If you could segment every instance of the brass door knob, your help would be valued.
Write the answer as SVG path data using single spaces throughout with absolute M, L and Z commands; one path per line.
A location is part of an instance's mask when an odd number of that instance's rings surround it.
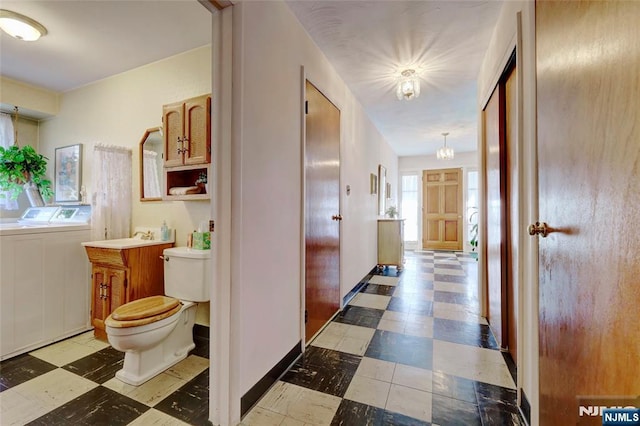
M 546 223 L 544 222 L 537 222 L 534 224 L 529 225 L 528 229 L 529 235 L 533 236 L 535 235 L 539 235 L 543 237 L 544 239 L 550 233 L 550 229 Z

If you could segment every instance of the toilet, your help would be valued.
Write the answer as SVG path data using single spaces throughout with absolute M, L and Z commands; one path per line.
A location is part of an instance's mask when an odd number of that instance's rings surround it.
M 105 320 L 107 338 L 112 347 L 125 353 L 123 368 L 116 373 L 116 378 L 130 385 L 138 386 L 187 357 L 188 353 L 195 347 L 192 331 L 195 321 L 197 302 L 209 302 L 209 289 L 211 280 L 210 265 L 210 250 L 196 250 L 184 247 L 174 247 L 163 250 L 165 295 L 148 297 L 130 302 L 117 308 Z

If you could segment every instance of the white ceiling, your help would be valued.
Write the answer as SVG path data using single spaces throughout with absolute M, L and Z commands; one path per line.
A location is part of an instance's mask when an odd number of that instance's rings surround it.
M 15 39 L 0 31 L 0 73 L 5 76 L 59 92 L 64 92 L 131 69 L 211 43 L 211 13 L 195 0 L 161 1 L 135 1 L 73 0 L 65 1 L 43 0 L 2 0 L 0 7 L 31 17 L 46 27 L 49 33 L 36 42 L 26 42 Z
M 366 110 L 370 118 L 400 156 L 431 154 L 443 144 L 442 132 L 450 132 L 446 142 L 457 151 L 475 151 L 477 140 L 476 78 L 501 7 L 501 2 L 472 0 L 448 1 L 287 1 L 290 7 Z M 397 77 L 406 68 L 416 69 L 421 78 L 421 96 L 409 101 L 398 101 L 395 94 Z
M 476 78 L 502 2 L 473 0 L 419 1 L 384 0 L 370 1 L 287 1 L 288 5 L 361 103 L 376 126 L 399 156 L 433 154 L 443 141 L 442 132 L 450 132 L 446 142 L 458 152 L 477 150 Z M 2 33 L 0 37 L 0 74 L 38 86 L 63 92 L 211 42 L 210 13 L 195 0 L 151 1 L 101 1 L 3 0 L 0 7 L 30 16 L 47 27 L 49 34 L 35 43 L 20 42 Z M 422 96 L 411 101 L 398 101 L 395 95 L 395 81 L 401 69 L 414 68 L 419 72 L 422 84 Z

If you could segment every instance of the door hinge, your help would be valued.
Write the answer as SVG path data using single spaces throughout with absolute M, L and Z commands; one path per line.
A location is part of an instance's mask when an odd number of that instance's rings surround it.
M 305 310 L 305 324 L 308 323 L 308 310 Z
M 308 111 L 308 101 L 305 101 L 305 114 L 306 114 L 310 113 Z

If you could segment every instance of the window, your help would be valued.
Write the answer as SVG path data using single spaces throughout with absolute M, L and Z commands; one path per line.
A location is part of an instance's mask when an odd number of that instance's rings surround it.
M 401 197 L 400 216 L 405 219 L 404 234 L 405 241 L 418 241 L 418 204 L 419 200 L 418 195 L 418 174 L 413 174 L 411 175 L 402 175 L 401 180 Z

